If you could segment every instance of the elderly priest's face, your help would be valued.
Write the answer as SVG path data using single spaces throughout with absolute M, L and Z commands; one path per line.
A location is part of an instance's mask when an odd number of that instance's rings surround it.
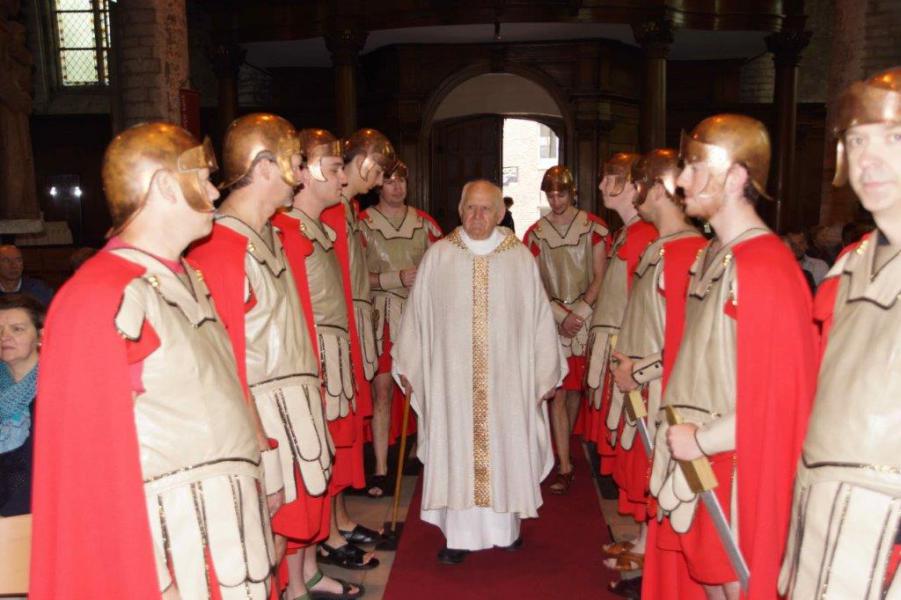
M 460 216 L 464 230 L 472 240 L 480 240 L 487 239 L 491 234 L 494 228 L 503 216 L 503 201 L 501 189 L 488 182 L 476 181 L 465 186 L 460 207 Z

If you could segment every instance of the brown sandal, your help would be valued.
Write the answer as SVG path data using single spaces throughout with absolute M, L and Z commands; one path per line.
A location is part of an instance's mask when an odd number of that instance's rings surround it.
M 562 473 L 558 472 L 556 480 L 550 485 L 549 490 L 552 494 L 559 495 L 566 495 L 571 487 L 574 477 L 574 469 L 566 473 Z
M 618 572 L 625 572 L 641 570 L 643 568 L 644 558 L 644 554 L 639 554 L 628 551 L 622 553 L 615 557 L 617 563 L 611 568 Z
M 604 545 L 602 548 L 603 553 L 609 557 L 617 557 L 625 553 L 630 552 L 634 545 L 633 541 L 624 541 Z

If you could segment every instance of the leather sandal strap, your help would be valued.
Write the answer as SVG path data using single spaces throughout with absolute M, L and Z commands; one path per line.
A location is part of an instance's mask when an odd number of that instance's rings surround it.
M 305 586 L 308 590 L 313 587 L 320 582 L 324 578 L 324 574 L 321 570 L 317 570 L 317 571 L 309 580 L 305 582 Z

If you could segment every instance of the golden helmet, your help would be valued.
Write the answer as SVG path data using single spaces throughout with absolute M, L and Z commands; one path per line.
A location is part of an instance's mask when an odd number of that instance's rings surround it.
M 364 181 L 368 181 L 372 168 L 377 165 L 386 173 L 391 169 L 396 160 L 395 150 L 386 136 L 376 130 L 365 128 L 359 130 L 344 141 L 344 159 L 349 164 L 357 155 L 363 155 L 364 159 L 360 167 L 360 175 Z
M 661 183 L 669 196 L 673 197 L 676 193 L 676 181 L 680 171 L 678 165 L 678 152 L 670 148 L 659 148 L 641 156 L 641 158 L 633 164 L 631 171 L 632 180 L 636 184 L 639 194 L 639 203 L 644 202 L 649 191 L 657 182 Z
M 219 187 L 223 189 L 230 187 L 250 173 L 254 162 L 262 152 L 270 153 L 278 166 L 281 176 L 285 182 L 293 187 L 299 184 L 293 174 L 291 162 L 292 156 L 301 154 L 295 129 L 291 123 L 279 116 L 266 113 L 253 113 L 234 120 L 227 129 L 223 141 L 223 182 Z
M 554 192 L 568 192 L 572 198 L 575 194 L 576 188 L 574 179 L 572 174 L 568 167 L 561 165 L 557 165 L 547 169 L 543 177 L 540 190 L 547 194 Z
M 603 164 L 602 177 L 609 176 L 614 178 L 614 186 L 610 193 L 614 196 L 617 196 L 623 192 L 626 183 L 632 183 L 632 166 L 640 159 L 641 155 L 636 153 L 620 152 L 615 154 Z
M 305 167 L 309 170 L 313 178 L 319 181 L 328 181 L 321 170 L 321 160 L 326 157 L 343 157 L 343 146 L 340 140 L 325 129 L 305 129 L 298 132 L 299 144 Z
M 759 120 L 744 115 L 734 114 L 719 114 L 702 120 L 688 136 L 683 130 L 681 137 L 680 158 L 684 164 L 699 162 L 706 163 L 714 176 L 724 180 L 728 170 L 734 164 L 740 164 L 747 170 L 749 181 L 760 195 L 767 199 L 772 199 L 766 192 L 771 153 L 770 137 L 766 128 Z
M 397 180 L 402 179 L 406 180 L 408 177 L 408 167 L 404 162 L 398 159 L 392 167 L 385 174 L 385 181 L 390 179 Z
M 188 204 L 196 210 L 204 212 L 214 210 L 214 205 L 206 191 L 205 185 L 198 176 L 198 171 L 207 168 L 213 173 L 218 167 L 214 151 L 208 138 L 201 144 L 188 132 L 179 126 L 165 122 L 152 122 L 133 126 L 113 138 L 104 154 L 102 168 L 103 187 L 112 219 L 112 226 L 107 235 L 112 236 L 120 232 L 144 206 L 153 178 L 158 172 L 167 171 L 173 174 L 177 180 Z
M 848 178 L 848 166 L 844 151 L 844 135 L 847 130 L 855 126 L 878 123 L 901 123 L 901 66 L 896 66 L 875 75 L 864 81 L 855 82 L 848 87 L 839 99 L 834 122 L 833 132 L 838 139 L 836 149 L 836 168 L 833 185 L 838 186 L 844 185 Z

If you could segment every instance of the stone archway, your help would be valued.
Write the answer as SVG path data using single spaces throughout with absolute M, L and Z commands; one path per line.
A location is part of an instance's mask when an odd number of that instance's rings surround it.
M 530 118 L 553 124 L 561 141 L 561 154 L 564 162 L 569 162 L 573 154 L 573 117 L 561 89 L 542 72 L 518 65 L 499 71 L 489 69 L 488 63 L 472 65 L 447 78 L 435 91 L 424 106 L 417 152 L 420 164 L 427 167 L 418 179 L 418 197 L 429 199 L 424 204 L 427 210 L 443 213 L 449 204 L 456 203 L 453 199 L 435 197 L 436 188 L 445 189 L 440 183 L 435 157 L 435 127 L 450 123 L 458 123 L 471 117 L 475 121 L 487 115 Z M 445 195 L 454 196 L 460 183 L 455 181 Z

